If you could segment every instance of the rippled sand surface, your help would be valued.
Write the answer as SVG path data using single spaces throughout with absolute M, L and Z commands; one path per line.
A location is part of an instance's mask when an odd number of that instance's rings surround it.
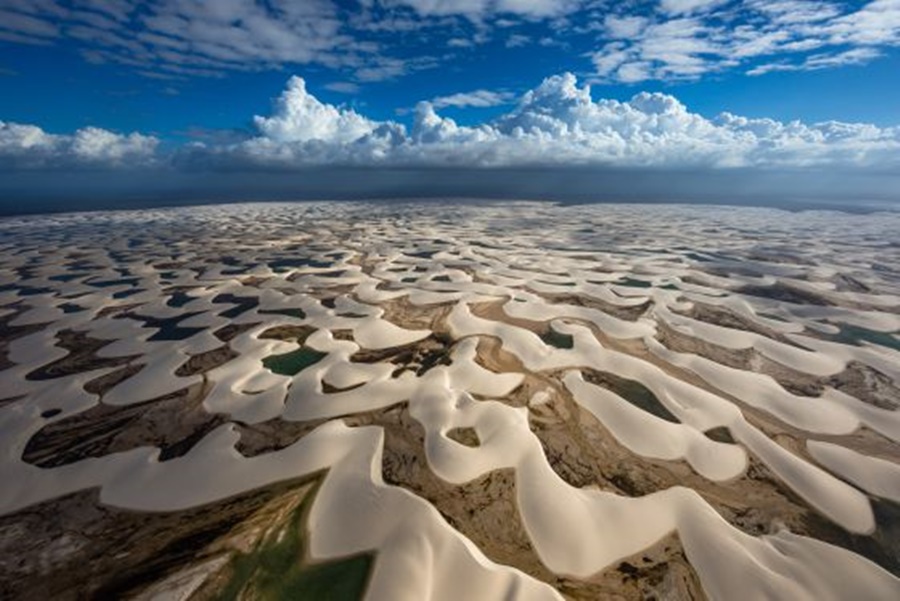
M 156 599 L 268 598 L 469 599 L 711 598 L 716 599 L 900 599 L 900 214 L 857 215 L 725 207 L 444 203 L 396 204 L 256 204 L 15 218 L 0 223 L 0 597 L 22 599 L 101 597 Z

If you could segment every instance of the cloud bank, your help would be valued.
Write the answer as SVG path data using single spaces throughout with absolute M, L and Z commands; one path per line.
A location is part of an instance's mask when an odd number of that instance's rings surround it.
M 188 152 L 193 161 L 287 168 L 312 165 L 503 167 L 528 165 L 687 168 L 784 167 L 838 166 L 853 168 L 897 166 L 900 147 L 900 129 L 831 121 L 813 124 L 749 118 L 723 113 L 711 119 L 692 112 L 672 95 L 641 92 L 626 102 L 591 98 L 590 86 L 579 86 L 576 76 L 567 73 L 545 79 L 538 87 L 525 93 L 510 112 L 481 125 L 465 126 L 439 114 L 433 102 L 418 103 L 411 128 L 393 121 L 374 121 L 350 109 L 342 109 L 319 101 L 307 89 L 303 78 L 292 77 L 270 116 L 253 118 L 258 134 L 236 144 L 213 147 L 195 147 Z M 441 106 L 453 104 L 443 99 Z
M 269 116 L 254 116 L 255 134 L 237 142 L 216 144 L 194 143 L 165 154 L 158 152 L 158 139 L 137 133 L 123 135 L 89 126 L 70 135 L 50 135 L 37 126 L 0 122 L 0 163 L 7 168 L 51 168 L 66 165 L 139 166 L 162 163 L 178 168 L 299 169 L 318 166 L 498 168 L 532 166 L 589 166 L 619 168 L 777 168 L 836 167 L 854 169 L 897 167 L 900 163 L 900 128 L 830 121 L 812 124 L 748 118 L 725 112 L 711 119 L 692 112 L 672 95 L 641 92 L 625 102 L 592 98 L 589 85 L 579 86 L 576 76 L 568 73 L 546 78 L 539 86 L 521 96 L 511 111 L 480 125 L 461 125 L 437 112 L 434 103 L 420 102 L 415 109 L 412 125 L 373 120 L 354 110 L 323 103 L 310 93 L 303 78 L 292 76 Z M 464 97 L 438 102 L 447 107 Z
M 0 167 L 10 169 L 79 167 L 115 167 L 124 166 L 137 167 L 154 165 L 157 159 L 156 152 L 159 142 L 157 138 L 137 133 L 123 135 L 95 127 L 81 128 L 71 135 L 60 135 L 48 133 L 38 126 L 0 121 Z

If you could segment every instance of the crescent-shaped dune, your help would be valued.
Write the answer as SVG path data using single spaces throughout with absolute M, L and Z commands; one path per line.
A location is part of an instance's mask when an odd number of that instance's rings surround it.
M 676 206 L 550 206 L 523 202 L 502 204 L 257 204 L 15 218 L 0 221 L 0 567 L 0 596 L 19 599 L 100 597 L 193 599 L 284 596 L 295 582 L 315 582 L 324 595 L 345 578 L 366 599 L 561 599 L 565 598 L 900 599 L 900 550 L 895 539 L 900 480 L 900 248 L 884 242 L 900 228 L 900 216 Z

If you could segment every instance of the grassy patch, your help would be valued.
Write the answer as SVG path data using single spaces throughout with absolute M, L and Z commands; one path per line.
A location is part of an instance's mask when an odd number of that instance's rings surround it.
M 652 287 L 652 283 L 648 281 L 636 279 L 625 277 L 618 281 L 614 282 L 617 285 L 639 288 L 648 288 Z
M 839 324 L 840 332 L 830 337 L 837 342 L 858 346 L 862 346 L 861 342 L 866 342 L 882 346 L 896 350 L 900 350 L 900 339 L 888 332 L 881 332 L 847 324 Z
M 592 370 L 585 370 L 585 380 L 593 384 L 607 388 L 635 406 L 654 415 L 659 418 L 674 423 L 680 423 L 679 419 L 661 402 L 651 390 L 638 381 L 624 378 L 611 373 Z
M 232 561 L 230 579 L 216 598 L 226 601 L 235 601 L 248 598 L 273 601 L 285 599 L 302 600 L 356 601 L 364 597 L 374 560 L 374 554 L 365 554 L 327 562 L 305 563 L 304 521 L 317 489 L 313 489 L 294 510 L 284 526 L 269 533 L 250 553 L 237 555 Z
M 547 345 L 562 349 L 572 349 L 574 346 L 574 340 L 571 335 L 558 332 L 551 327 L 547 331 L 547 332 L 540 336 L 541 340 Z
M 307 347 L 302 347 L 294 351 L 288 353 L 271 356 L 263 359 L 263 364 L 266 368 L 279 375 L 291 376 L 295 375 L 304 369 L 322 360 L 327 354 L 315 350 Z

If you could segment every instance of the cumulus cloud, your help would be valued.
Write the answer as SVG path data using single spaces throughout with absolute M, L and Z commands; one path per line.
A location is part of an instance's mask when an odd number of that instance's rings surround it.
M 24 168 L 116 166 L 146 166 L 154 163 L 159 140 L 154 137 L 135 133 L 125 135 L 94 127 L 81 128 L 71 135 L 51 134 L 34 125 L 11 123 L 0 121 L 0 165 L 9 168 Z
M 311 95 L 300 78 L 292 78 L 270 117 L 256 117 L 257 136 L 236 144 L 210 149 L 214 157 L 285 168 L 327 164 L 398 166 L 443 165 L 482 167 L 533 165 L 588 165 L 625 167 L 706 168 L 737 167 L 795 167 L 833 165 L 846 167 L 897 166 L 900 155 L 900 129 L 834 122 L 812 124 L 748 118 L 726 113 L 711 119 L 692 112 L 672 95 L 639 93 L 626 102 L 592 98 L 589 86 L 579 86 L 576 77 L 568 73 L 548 78 L 536 88 L 525 93 L 510 112 L 478 126 L 463 126 L 437 112 L 435 103 L 424 102 L 417 105 L 410 131 L 396 122 L 371 120 L 352 110 L 324 104 Z
M 522 95 L 507 113 L 478 125 L 462 125 L 439 113 L 435 103 L 421 102 L 415 108 L 411 128 L 392 121 L 373 120 L 352 109 L 324 103 L 311 94 L 302 78 L 292 76 L 270 115 L 253 117 L 255 132 L 241 139 L 206 137 L 161 158 L 156 151 L 157 139 L 139 134 L 122 135 L 96 128 L 84 128 L 71 135 L 54 135 L 32 125 L 0 123 L 0 164 L 11 168 L 72 166 L 169 164 L 177 168 L 279 169 L 287 170 L 326 166 L 477 168 L 543 166 L 550 167 L 589 166 L 617 168 L 692 169 L 837 167 L 842 168 L 900 168 L 900 129 L 831 121 L 811 124 L 744 117 L 725 112 L 711 119 L 693 112 L 672 95 L 642 92 L 625 101 L 592 98 L 590 86 L 580 85 L 574 75 L 567 73 L 545 79 L 540 85 Z
M 340 144 L 351 142 L 371 133 L 378 125 L 351 110 L 341 110 L 331 105 L 322 103 L 307 91 L 305 82 L 302 78 L 295 76 L 288 81 L 287 88 L 277 101 L 276 112 L 272 117 L 254 116 L 254 124 L 263 136 L 276 142 L 303 142 L 311 140 L 327 140 Z
M 309 164 L 323 165 L 334 164 L 361 164 L 381 162 L 387 159 L 389 149 L 398 145 L 405 134 L 403 127 L 397 123 L 373 121 L 351 109 L 343 109 L 320 101 L 308 91 L 304 79 L 296 76 L 290 78 L 286 89 L 276 101 L 274 113 L 270 116 L 254 116 L 253 121 L 259 135 L 235 144 L 214 146 L 196 145 L 186 150 L 180 158 L 203 165 L 207 160 L 242 165 L 260 165 L 273 164 L 303 166 Z

